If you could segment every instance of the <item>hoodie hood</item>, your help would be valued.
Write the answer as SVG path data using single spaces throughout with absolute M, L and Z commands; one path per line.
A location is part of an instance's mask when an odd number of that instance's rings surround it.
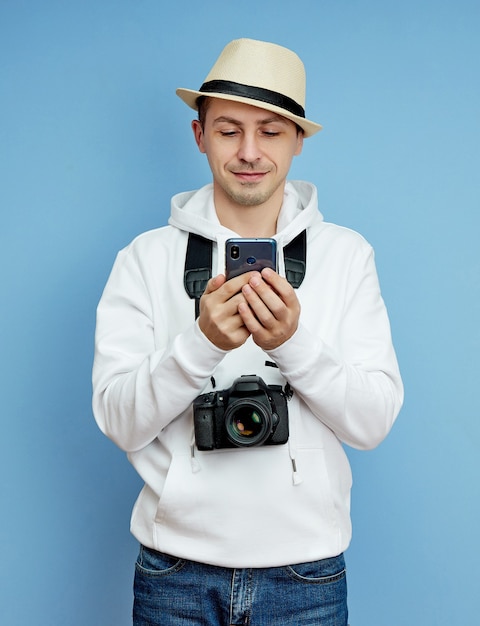
M 219 222 L 215 209 L 213 197 L 213 184 L 209 184 L 196 191 L 184 192 L 176 195 L 172 198 L 169 224 L 182 230 L 196 234 L 215 241 L 220 245 L 228 238 L 238 236 L 235 232 L 225 227 Z M 280 250 L 291 241 L 302 231 L 318 220 L 322 222 L 323 218 L 317 207 L 317 190 L 313 184 L 301 181 L 290 181 L 285 184 L 284 199 L 277 223 L 277 232 L 274 237 Z

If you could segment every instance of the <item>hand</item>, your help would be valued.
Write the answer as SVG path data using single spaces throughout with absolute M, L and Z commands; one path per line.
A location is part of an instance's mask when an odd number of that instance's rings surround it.
M 258 272 L 250 273 L 249 281 L 242 287 L 243 299 L 238 302 L 238 312 L 246 328 L 257 345 L 265 350 L 271 350 L 281 345 L 291 337 L 297 329 L 300 313 L 300 305 L 294 290 L 285 278 L 281 277 L 271 269 L 263 269 L 260 275 Z
M 210 280 L 200 301 L 199 327 L 207 338 L 220 349 L 231 350 L 240 346 L 250 337 L 250 331 L 246 328 L 238 310 L 240 303 L 245 302 L 242 289 L 255 272 L 249 272 L 227 281 L 224 275 L 220 274 Z

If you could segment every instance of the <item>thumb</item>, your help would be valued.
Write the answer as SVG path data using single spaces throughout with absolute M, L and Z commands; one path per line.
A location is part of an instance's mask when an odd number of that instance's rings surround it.
M 219 274 L 208 281 L 205 291 L 204 290 L 204 295 L 207 294 L 211 293 L 215 291 L 219 288 L 226 282 L 226 278 L 223 274 Z

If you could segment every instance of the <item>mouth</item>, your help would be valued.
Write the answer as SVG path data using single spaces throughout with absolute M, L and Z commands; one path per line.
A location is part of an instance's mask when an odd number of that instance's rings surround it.
M 263 180 L 263 179 L 267 174 L 268 172 L 244 171 L 236 172 L 238 171 L 233 171 L 235 178 L 241 182 L 246 183 L 257 183 Z

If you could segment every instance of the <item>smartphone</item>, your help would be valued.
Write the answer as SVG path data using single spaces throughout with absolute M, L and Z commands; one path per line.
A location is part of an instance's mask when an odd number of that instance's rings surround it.
M 226 241 L 225 256 L 226 276 L 227 280 L 246 272 L 255 270 L 260 271 L 265 268 L 270 268 L 277 271 L 277 251 L 276 240 L 272 238 L 231 238 Z

